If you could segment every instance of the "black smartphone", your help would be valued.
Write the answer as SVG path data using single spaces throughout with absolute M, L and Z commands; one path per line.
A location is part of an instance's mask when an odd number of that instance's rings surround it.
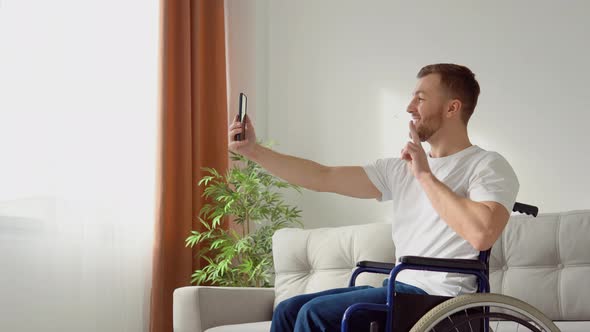
M 241 134 L 237 134 L 235 135 L 235 139 L 236 141 L 240 141 L 243 139 L 245 139 L 246 135 L 245 120 L 247 112 L 247 98 L 245 94 L 244 93 L 240 93 L 239 98 L 238 118 L 241 123 L 242 123 L 242 127 L 243 129 Z

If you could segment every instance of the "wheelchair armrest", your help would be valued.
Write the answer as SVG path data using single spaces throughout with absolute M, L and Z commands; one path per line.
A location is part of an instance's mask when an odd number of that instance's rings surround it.
M 378 262 L 372 261 L 359 261 L 361 262 L 357 262 L 357 267 L 361 267 L 372 268 L 381 269 L 391 271 L 395 266 L 395 264 L 393 263 Z
M 466 269 L 484 271 L 487 269 L 486 265 L 482 262 L 476 259 L 452 259 L 436 258 L 416 256 L 403 256 L 399 259 L 401 263 L 423 266 L 431 266 L 445 268 L 449 268 Z

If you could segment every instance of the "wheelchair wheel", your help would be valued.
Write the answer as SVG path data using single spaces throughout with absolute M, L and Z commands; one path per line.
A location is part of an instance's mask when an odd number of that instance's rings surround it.
M 529 331 L 560 332 L 556 325 L 540 311 L 532 306 L 518 299 L 505 295 L 489 293 L 479 293 L 459 296 L 446 301 L 433 308 L 414 325 L 410 332 L 427 332 L 434 331 L 438 332 L 453 331 L 483 331 L 483 318 L 489 318 L 490 331 L 501 330 L 505 326 L 511 326 L 510 330 L 521 331 Z

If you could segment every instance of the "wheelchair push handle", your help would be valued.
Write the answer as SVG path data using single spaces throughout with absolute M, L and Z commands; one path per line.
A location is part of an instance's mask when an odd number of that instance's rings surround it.
M 539 211 L 538 207 L 518 202 L 515 202 L 513 209 L 513 212 L 517 212 L 522 213 L 536 217 L 537 217 Z

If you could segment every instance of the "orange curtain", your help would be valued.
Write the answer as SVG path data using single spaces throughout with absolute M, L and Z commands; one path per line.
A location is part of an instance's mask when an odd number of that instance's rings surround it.
M 213 167 L 224 173 L 228 166 L 227 131 L 226 60 L 224 21 L 224 0 L 161 0 L 160 57 L 160 103 L 159 154 L 157 189 L 155 239 L 153 258 L 153 271 L 150 310 L 150 332 L 172 332 L 172 298 L 174 289 L 190 285 L 190 276 L 194 270 L 202 267 L 207 262 L 194 258 L 198 248 L 185 248 L 185 240 L 192 230 L 202 226 L 195 221 L 203 204 L 202 189 L 196 183 L 204 175 L 200 167 Z

